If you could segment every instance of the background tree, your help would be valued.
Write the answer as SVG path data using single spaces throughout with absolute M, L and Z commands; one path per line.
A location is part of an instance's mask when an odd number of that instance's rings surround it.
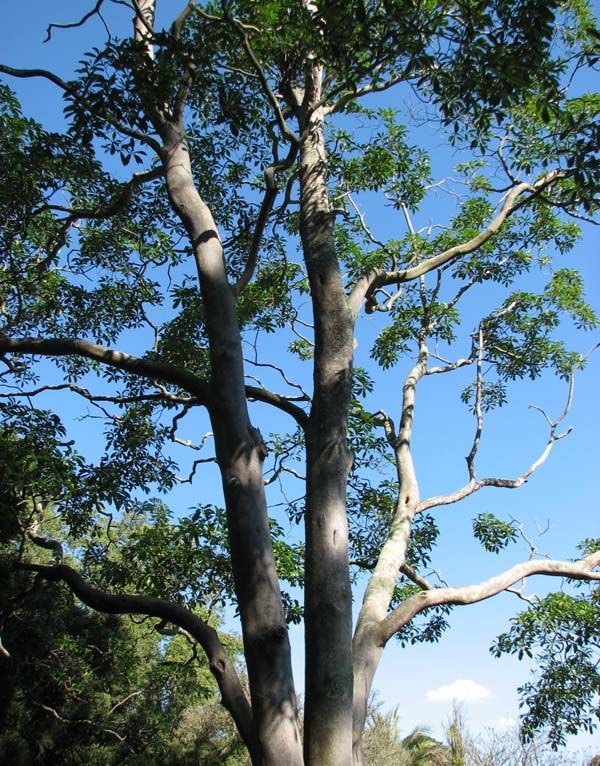
M 99 44 L 65 80 L 50 71 L 0 66 L 6 78 L 46 78 L 65 98 L 66 133 L 54 134 L 22 115 L 12 91 L 2 86 L 2 335 L 4 429 L 10 444 L 32 446 L 30 468 L 17 468 L 5 487 L 9 526 L 17 503 L 52 504 L 74 536 L 87 536 L 92 563 L 88 579 L 65 563 L 20 562 L 19 567 L 51 582 L 64 582 L 85 605 L 100 612 L 145 615 L 184 629 L 205 651 L 223 699 L 255 764 L 359 765 L 369 691 L 384 647 L 396 635 L 405 643 L 439 638 L 450 608 L 492 597 L 534 574 L 594 582 L 600 554 L 595 543 L 575 562 L 531 557 L 485 581 L 467 586 L 438 585 L 426 576 L 437 535 L 439 510 L 489 487 L 517 489 L 546 461 L 568 412 L 548 422 L 548 442 L 538 458 L 516 478 L 479 475 L 476 462 L 486 411 L 505 402 L 507 384 L 551 370 L 570 381 L 586 356 L 568 350 L 557 331 L 565 317 L 584 330 L 597 324 L 576 271 L 552 264 L 551 254 L 570 250 L 579 232 L 570 218 L 589 218 L 596 206 L 598 156 L 597 97 L 580 92 L 578 77 L 597 64 L 597 31 L 588 3 L 506 2 L 296 2 L 187 4 L 174 20 L 155 22 L 155 0 L 132 0 L 133 37 Z M 97 511 L 131 514 L 150 495 L 172 489 L 178 477 L 168 442 L 188 443 L 177 434 L 184 418 L 200 434 L 210 431 L 222 486 L 224 511 L 203 502 L 174 527 L 166 510 L 154 513 L 155 530 L 118 546 L 129 553 L 130 577 L 119 578 L 98 543 Z M 463 398 L 475 419 L 466 483 L 456 491 L 422 500 L 411 448 L 417 387 L 424 379 L 474 371 Z M 413 146 L 401 114 L 374 100 L 374 93 L 408 94 L 456 147 L 470 148 L 471 158 L 456 168 L 464 188 L 450 219 L 418 230 L 413 222 L 434 182 L 426 149 Z M 105 450 L 98 459 L 75 450 L 57 416 L 28 404 L 34 397 L 69 393 L 97 407 L 106 419 Z M 402 392 L 391 416 L 378 404 L 370 372 L 352 364 L 362 311 L 383 317 L 369 355 L 382 369 L 399 371 Z M 226 649 L 200 609 L 233 592 L 241 623 L 250 691 L 248 699 Z M 266 489 L 285 474 L 305 482 L 301 500 L 284 503 L 291 518 L 305 522 L 303 539 L 286 539 L 281 524 L 269 518 Z M 301 745 L 286 621 L 299 619 L 301 609 L 306 633 L 305 727 Z M 498 552 L 519 536 L 512 520 L 479 514 L 472 532 L 489 552 Z M 262 434 L 250 420 L 248 401 L 262 403 L 290 418 L 295 432 L 270 436 L 272 463 Z M 384 240 L 372 232 L 363 207 L 374 199 L 398 212 L 398 233 Z M 459 310 L 475 291 L 477 317 L 460 337 Z M 529 731 L 547 720 L 543 684 L 531 690 L 543 714 L 533 708 Z M 367 584 L 352 636 L 352 580 Z M 284 394 L 253 379 L 255 368 L 288 388 Z M 74 26 L 123 4 L 101 1 Z M 279 585 L 304 587 L 303 607 Z M 281 368 L 281 343 L 300 359 Z M 188 445 L 200 449 L 208 440 L 195 435 Z M 210 456 L 192 462 L 190 482 L 201 464 Z M 168 541 L 175 558 L 160 553 Z M 132 160 L 140 170 L 126 177 Z
M 19 515 L 6 513 L 21 533 L 1 541 L 0 566 L 5 576 L 0 608 L 4 639 L 11 648 L 11 655 L 4 659 L 2 689 L 0 695 L 0 759 L 13 764 L 139 764 L 153 762 L 188 764 L 196 763 L 240 765 L 249 762 L 231 720 L 219 713 L 213 678 L 192 637 L 145 618 L 139 620 L 96 613 L 75 603 L 71 593 L 55 583 L 35 580 L 14 568 L 14 559 L 46 566 L 53 560 L 56 566 L 62 562 L 63 550 L 57 538 L 66 536 L 64 526 L 51 512 L 21 502 Z M 119 536 L 130 544 L 151 531 L 143 512 L 115 526 L 101 540 L 105 551 L 104 576 L 126 578 L 127 570 L 120 560 Z M 70 566 L 78 566 L 85 575 L 102 581 L 103 575 L 74 538 L 64 555 Z M 239 641 L 225 636 L 229 650 L 236 656 Z M 36 533 L 42 525 L 54 535 L 53 539 Z

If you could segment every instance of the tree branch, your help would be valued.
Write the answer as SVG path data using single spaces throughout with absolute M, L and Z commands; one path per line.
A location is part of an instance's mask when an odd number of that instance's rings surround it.
M 43 710 L 51 715 L 60 722 L 71 725 L 82 724 L 88 725 L 98 729 L 115 737 L 121 744 L 125 744 L 131 753 L 135 751 L 126 743 L 126 737 L 111 729 L 103 727 L 102 725 L 89 719 L 67 719 L 61 716 L 56 709 L 41 703 L 34 703 Z
M 491 477 L 476 479 L 474 468 L 474 459 L 479 443 L 482 427 L 480 393 L 479 387 L 481 383 L 478 377 L 478 383 L 479 409 L 476 402 L 476 411 L 477 425 L 472 448 L 466 459 L 470 478 L 469 482 L 457 491 L 448 494 L 431 497 L 419 503 L 416 513 L 421 513 L 431 508 L 455 503 L 485 487 L 495 487 L 509 489 L 515 489 L 523 485 L 534 472 L 546 461 L 556 442 L 568 436 L 571 432 L 571 427 L 562 433 L 557 433 L 558 428 L 569 412 L 572 404 L 574 388 L 575 368 L 571 376 L 566 404 L 562 413 L 555 421 L 551 420 L 545 412 L 535 405 L 530 405 L 532 409 L 540 410 L 549 424 L 550 430 L 548 441 L 544 449 L 537 459 L 518 477 L 514 479 Z M 480 334 L 480 350 L 478 356 L 478 366 L 481 360 L 482 338 Z M 594 346 L 582 359 L 581 362 L 598 347 Z
M 131 201 L 134 191 L 148 181 L 154 180 L 164 175 L 164 169 L 161 165 L 145 171 L 134 173 L 130 180 L 121 184 L 118 193 L 103 207 L 75 209 L 51 204 L 45 205 L 37 209 L 35 214 L 46 210 L 51 210 L 69 213 L 68 220 L 91 219 L 103 220 L 124 211 Z
M 352 290 L 348 299 L 348 303 L 353 315 L 357 316 L 363 301 L 375 290 L 383 286 L 411 281 L 457 258 L 475 251 L 491 239 L 501 227 L 507 218 L 518 209 L 540 195 L 544 189 L 565 176 L 565 172 L 556 170 L 548 174 L 533 184 L 526 182 L 521 183 L 512 188 L 505 197 L 503 205 L 499 213 L 484 230 L 466 242 L 454 246 L 407 269 L 390 271 L 379 269 L 372 269 L 361 277 Z M 518 198 L 527 192 L 531 192 L 523 201 Z
M 38 521 L 36 520 L 30 524 L 26 531 L 29 538 L 36 546 L 53 551 L 53 565 L 58 565 L 62 564 L 63 556 L 63 549 L 62 545 L 58 540 L 37 534 Z M 41 504 L 36 502 L 36 511 L 40 517 L 43 510 Z
M 123 594 L 113 594 L 96 588 L 82 578 L 80 574 L 67 565 L 48 566 L 37 564 L 20 563 L 16 566 L 22 570 L 34 572 L 46 580 L 65 583 L 84 604 L 97 611 L 112 614 L 140 614 L 158 618 L 176 625 L 191 634 L 202 647 L 209 661 L 209 666 L 218 684 L 224 705 L 231 714 L 241 735 L 253 758 L 253 762 L 258 763 L 259 746 L 255 735 L 251 709 L 234 666 L 228 657 L 214 629 L 197 616 L 183 606 L 150 596 Z
M 19 69 L 0 64 L 0 72 L 15 77 L 28 79 L 29 78 L 41 78 L 46 79 L 56 85 L 67 94 L 78 100 L 93 112 L 90 106 L 86 105 L 82 95 L 74 83 L 67 82 L 51 71 L 37 68 L 29 69 Z M 108 115 L 105 119 L 107 123 L 123 134 L 141 142 L 149 146 L 160 156 L 161 152 L 161 145 L 152 137 L 135 129 L 128 127 L 112 116 Z
M 95 15 L 98 15 L 102 21 L 110 37 L 110 34 L 107 26 L 101 14 L 101 7 L 105 0 L 97 0 L 97 1 L 93 9 L 86 13 L 79 21 L 70 23 L 50 23 L 47 28 L 47 35 L 43 42 L 45 43 L 51 40 L 52 29 L 69 29 L 81 27 L 91 18 Z
M 422 590 L 428 590 L 432 589 L 432 587 L 428 580 L 419 574 L 413 567 L 406 563 L 403 563 L 400 568 L 400 572 L 403 574 L 414 583 L 418 585 Z
M 379 625 L 379 638 L 383 645 L 397 632 L 420 612 L 433 606 L 446 605 L 468 605 L 487 599 L 511 587 L 516 583 L 531 575 L 544 575 L 581 580 L 600 581 L 600 572 L 592 571 L 600 565 L 600 551 L 576 562 L 568 562 L 556 560 L 533 560 L 518 564 L 500 574 L 481 583 L 459 587 L 438 588 L 424 591 L 409 598 L 387 616 Z
M 63 356 L 78 355 L 143 377 L 162 379 L 183 389 L 206 404 L 210 398 L 208 384 L 196 376 L 180 367 L 169 363 L 132 356 L 126 353 L 108 348 L 77 338 L 54 338 L 50 339 L 32 338 L 12 338 L 0 337 L 0 352 L 12 351 L 14 353 L 23 353 L 46 356 Z
M 181 367 L 165 362 L 132 356 L 126 353 L 108 348 L 78 338 L 55 338 L 51 339 L 33 338 L 10 338 L 0 336 L 0 354 L 7 352 L 46 356 L 63 356 L 78 355 L 130 373 L 152 379 L 162 379 L 185 390 L 201 404 L 210 409 L 212 405 L 212 395 L 209 384 Z M 301 427 L 306 428 L 308 417 L 302 408 L 277 393 L 256 386 L 246 386 L 246 394 L 249 399 L 269 404 L 292 416 Z
M 309 419 L 308 415 L 303 409 L 284 397 L 276 393 L 263 388 L 246 385 L 246 394 L 249 400 L 270 404 L 288 414 L 304 429 L 308 428 Z
M 278 192 L 275 178 L 276 174 L 291 168 L 297 153 L 297 146 L 293 143 L 287 157 L 284 161 L 270 165 L 265 171 L 264 175 L 265 181 L 265 190 L 262 202 L 244 270 L 233 290 L 237 297 L 251 280 L 256 269 L 260 246 L 266 225 Z
M 4 393 L 0 393 L 0 398 L 9 399 L 15 397 L 20 397 L 29 398 L 48 391 L 54 391 L 67 390 L 76 393 L 89 401 L 93 403 L 100 402 L 106 402 L 121 405 L 145 401 L 165 401 L 176 404 L 190 405 L 196 403 L 193 399 L 172 395 L 165 389 L 159 393 L 124 396 L 94 395 L 88 390 L 74 384 L 67 383 L 63 384 L 51 385 L 46 385 L 27 391 L 17 391 Z
M 292 146 L 297 148 L 300 144 L 300 140 L 287 123 L 276 96 L 270 87 L 265 73 L 250 44 L 247 32 L 247 27 L 238 20 L 226 13 L 225 19 L 236 29 L 239 36 L 246 54 L 259 79 L 262 89 L 274 112 L 279 127 L 282 133 L 288 140 Z

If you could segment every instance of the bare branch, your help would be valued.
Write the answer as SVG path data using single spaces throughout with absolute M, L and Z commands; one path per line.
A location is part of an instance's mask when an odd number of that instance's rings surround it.
M 339 97 L 334 103 L 329 106 L 326 104 L 332 99 L 332 94 L 328 94 L 317 104 L 315 108 L 324 107 L 325 114 L 340 112 L 351 102 L 369 94 L 383 92 L 405 80 L 406 76 L 403 74 L 396 77 L 393 77 L 384 82 L 372 82 L 368 85 L 347 92 Z
M 193 462 L 192 467 L 189 474 L 187 478 L 184 478 L 180 476 L 176 476 L 177 481 L 182 484 L 187 483 L 191 484 L 193 480 L 197 470 L 198 466 L 203 464 L 210 463 L 216 463 L 217 461 L 216 457 L 212 457 L 208 458 L 203 458 L 197 459 Z
M 355 631 L 355 641 L 361 642 L 361 636 L 370 630 L 370 625 L 378 623 L 385 615 L 392 599 L 399 571 L 406 565 L 406 558 L 413 520 L 418 507 L 419 489 L 411 448 L 416 388 L 426 369 L 428 352 L 425 342 L 421 342 L 418 359 L 406 378 L 403 386 L 401 418 L 397 436 L 391 419 L 382 411 L 376 414 L 377 421 L 384 427 L 387 439 L 394 451 L 399 489 L 388 535 L 381 549 L 365 592 Z
M 68 390 L 81 396 L 93 403 L 100 402 L 107 402 L 122 405 L 144 401 L 167 401 L 171 403 L 186 404 L 194 402 L 194 400 L 187 397 L 182 397 L 171 394 L 164 387 L 160 386 L 163 392 L 159 393 L 124 396 L 119 396 L 99 395 L 93 394 L 88 390 L 74 384 L 66 383 L 64 384 L 50 385 L 46 385 L 27 391 L 13 391 L 0 394 L 0 398 L 10 399 L 18 397 L 31 398 L 48 391 L 55 391 Z
M 478 584 L 456 587 L 439 588 L 421 592 L 407 599 L 380 623 L 380 639 L 385 643 L 399 630 L 422 611 L 433 606 L 446 605 L 466 605 L 479 602 L 494 596 L 530 576 L 543 575 L 581 580 L 600 581 L 600 572 L 594 571 L 600 564 L 600 551 L 576 562 L 570 562 L 555 560 L 532 560 L 518 564 L 498 575 Z
M 19 78 L 39 78 L 46 79 L 56 85 L 66 93 L 75 96 L 77 91 L 74 85 L 64 80 L 54 73 L 50 71 L 38 68 L 26 69 L 19 69 L 0 64 L 0 72 Z
M 311 398 L 301 385 L 289 379 L 282 368 L 272 363 L 258 362 L 257 359 L 246 359 L 245 357 L 244 361 L 256 367 L 267 368 L 276 371 L 282 378 L 287 385 L 300 391 L 301 399 L 310 402 Z M 300 400 L 299 396 L 298 400 Z
M 478 335 L 478 347 L 476 377 L 475 408 L 476 428 L 471 449 L 466 459 L 470 481 L 475 480 L 475 469 L 474 462 L 480 443 L 483 426 L 482 399 L 483 393 L 483 369 L 482 371 L 484 344 L 483 331 L 481 324 L 480 325 Z
M 57 720 L 63 723 L 71 725 L 78 724 L 83 724 L 91 726 L 111 735 L 115 737 L 121 744 L 125 744 L 131 752 L 134 752 L 130 746 L 126 742 L 126 737 L 122 736 L 115 731 L 111 729 L 103 727 L 102 725 L 89 719 L 67 719 L 61 716 L 56 709 L 44 704 L 34 703 L 46 712 L 52 715 Z
M 516 489 L 523 485 L 528 479 L 547 459 L 556 441 L 568 435 L 570 431 L 564 434 L 551 436 L 545 448 L 539 457 L 518 477 L 514 479 L 491 477 L 479 479 L 473 479 L 457 491 L 445 495 L 435 496 L 420 502 L 415 513 L 421 513 L 432 508 L 456 503 L 485 487 L 494 487 L 506 489 Z
M 558 428 L 569 413 L 573 401 L 575 374 L 585 361 L 600 345 L 596 344 L 582 357 L 572 372 L 570 379 L 567 400 L 561 415 L 553 421 L 543 409 L 535 405 L 530 405 L 530 408 L 541 412 L 548 424 L 550 429 L 548 440 L 544 449 L 537 459 L 518 477 L 514 479 L 491 477 L 476 479 L 473 464 L 473 460 L 481 433 L 481 423 L 479 419 L 474 441 L 475 453 L 472 448 L 467 460 L 470 478 L 469 482 L 457 491 L 444 495 L 435 496 L 420 502 L 417 509 L 417 514 L 435 507 L 456 503 L 485 487 L 495 487 L 509 489 L 515 489 L 523 485 L 536 470 L 545 462 L 553 448 L 555 443 L 570 435 L 572 428 L 558 434 Z M 514 304 L 510 304 L 504 311 L 510 310 Z
M 524 586 L 520 588 L 516 588 L 510 587 L 506 588 L 505 591 L 514 595 L 531 605 L 535 603 L 534 597 L 528 596 L 524 593 Z
M 135 697 L 142 695 L 142 691 L 135 691 L 126 696 L 124 699 L 117 703 L 111 708 L 107 714 L 107 717 L 111 716 L 114 712 Z
M 103 23 L 110 40 L 110 33 L 107 27 L 106 23 L 102 17 L 100 10 L 105 0 L 97 0 L 95 7 L 84 15 L 79 21 L 70 23 L 50 23 L 47 28 L 47 35 L 43 42 L 47 42 L 51 40 L 52 29 L 68 29 L 81 27 L 91 18 L 95 15 L 98 15 Z
M 444 366 L 428 367 L 424 375 L 440 374 L 453 371 L 472 364 L 473 364 L 476 358 L 472 356 L 467 358 L 462 358 L 453 362 L 447 362 Z M 431 357 L 439 359 L 441 361 L 446 361 L 432 353 Z

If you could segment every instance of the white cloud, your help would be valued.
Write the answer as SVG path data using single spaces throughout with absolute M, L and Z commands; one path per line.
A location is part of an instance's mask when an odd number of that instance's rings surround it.
M 432 702 L 447 702 L 455 700 L 462 702 L 472 702 L 470 703 L 482 702 L 491 696 L 491 691 L 487 688 L 471 680 L 465 679 L 459 679 L 448 685 L 444 685 L 435 689 L 429 690 L 426 694 L 427 699 Z

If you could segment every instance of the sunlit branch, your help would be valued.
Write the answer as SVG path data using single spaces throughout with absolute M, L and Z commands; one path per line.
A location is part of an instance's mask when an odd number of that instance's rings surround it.
M 26 532 L 28 537 L 36 546 L 53 551 L 53 557 L 52 564 L 57 565 L 62 564 L 63 558 L 63 546 L 58 540 L 42 535 L 38 533 L 38 528 L 43 512 L 43 508 L 42 504 L 34 499 L 35 516 L 27 527 Z
M 198 451 L 202 450 L 207 440 L 214 435 L 210 432 L 206 433 L 202 438 L 200 444 L 195 444 L 188 440 L 184 440 L 176 436 L 179 421 L 190 411 L 190 404 L 186 403 L 182 410 L 176 414 L 173 418 L 171 426 L 169 430 L 169 438 L 172 442 L 189 448 Z
M 402 270 L 388 271 L 380 269 L 372 269 L 361 277 L 352 290 L 348 299 L 349 306 L 354 316 L 357 316 L 363 302 L 371 292 L 383 286 L 411 281 L 462 256 L 476 251 L 496 234 L 509 216 L 526 204 L 540 195 L 548 186 L 565 177 L 564 171 L 553 171 L 533 184 L 523 182 L 512 188 L 505 196 L 501 210 L 485 229 L 467 241 L 454 246 L 411 267 Z M 523 199 L 519 199 L 528 192 L 530 193 Z
M 536 470 L 546 461 L 556 442 L 568 436 L 571 432 L 571 427 L 561 434 L 557 432 L 558 428 L 567 415 L 572 405 L 575 373 L 573 371 L 569 385 L 569 391 L 566 404 L 562 413 L 556 420 L 552 421 L 545 412 L 535 405 L 531 405 L 532 408 L 542 412 L 550 427 L 550 432 L 546 446 L 539 456 L 521 475 L 514 479 L 491 477 L 476 479 L 473 467 L 473 459 L 476 452 L 476 446 L 481 433 L 479 419 L 473 446 L 475 450 L 471 449 L 467 462 L 469 469 L 470 479 L 468 483 L 455 492 L 430 498 L 420 502 L 417 508 L 417 513 L 421 513 L 431 508 L 456 503 L 485 487 L 493 487 L 509 489 L 515 489 L 523 485 Z
M 480 324 L 478 336 L 478 345 L 475 392 L 475 401 L 474 412 L 476 420 L 476 428 L 471 449 L 466 459 L 470 481 L 475 480 L 475 458 L 480 444 L 483 427 L 483 413 L 482 409 L 483 383 L 483 366 L 484 340 L 483 331 Z
M 475 362 L 475 357 L 472 356 L 467 358 L 462 358 L 453 362 L 448 362 L 443 366 L 429 367 L 425 373 L 427 375 L 440 374 L 453 371 L 472 364 Z M 431 356 L 442 361 L 446 361 L 432 353 Z
M 400 567 L 400 572 L 413 582 L 419 586 L 423 590 L 428 590 L 432 589 L 432 586 L 427 579 L 422 576 L 412 567 L 409 564 L 405 563 Z
M 381 549 L 366 589 L 355 632 L 355 641 L 361 642 L 360 636 L 369 629 L 369 625 L 382 619 L 389 607 L 397 581 L 398 573 L 406 563 L 406 558 L 410 537 L 412 524 L 419 502 L 419 487 L 411 450 L 411 443 L 414 415 L 416 388 L 426 369 L 428 353 L 425 343 L 421 340 L 418 359 L 406 378 L 403 385 L 401 418 L 397 434 L 392 420 L 384 411 L 380 411 L 373 416 L 376 423 L 383 426 L 387 439 L 394 451 L 398 483 L 398 490 L 394 510 L 387 537 Z
M 600 572 L 594 571 L 600 564 L 600 551 L 576 562 L 552 560 L 532 560 L 518 564 L 498 575 L 478 584 L 456 587 L 434 588 L 410 597 L 379 623 L 379 639 L 384 644 L 397 632 L 423 610 L 439 605 L 466 605 L 476 603 L 494 596 L 530 576 L 543 575 L 581 580 L 600 581 Z

